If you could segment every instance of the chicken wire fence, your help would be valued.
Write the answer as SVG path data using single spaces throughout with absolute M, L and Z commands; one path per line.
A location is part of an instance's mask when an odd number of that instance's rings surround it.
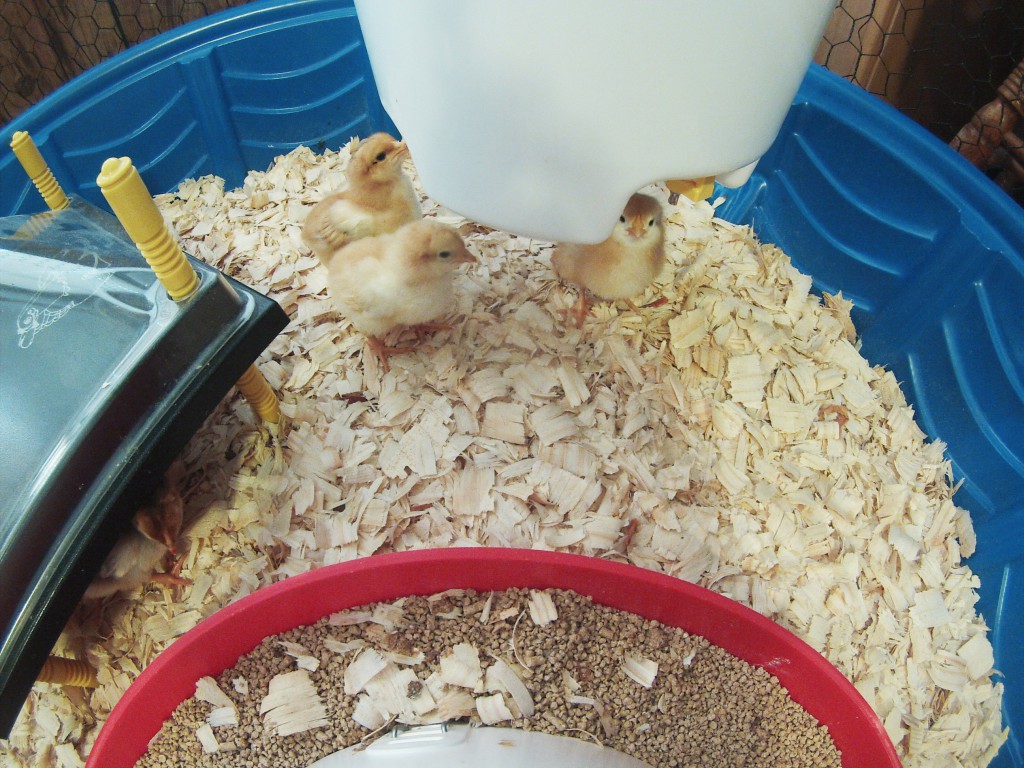
M 1024 4 L 1018 0 L 839 0 L 814 57 L 816 61 L 888 102 L 956 148 L 1024 205 Z M 112 55 L 157 34 L 224 9 L 244 4 L 247 0 L 0 0 L 0 118 L 5 124 L 58 86 Z

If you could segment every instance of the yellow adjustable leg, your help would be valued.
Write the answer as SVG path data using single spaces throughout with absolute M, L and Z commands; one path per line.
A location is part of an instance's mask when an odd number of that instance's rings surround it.
M 199 278 L 172 235 L 141 177 L 129 158 L 109 158 L 103 165 L 96 181 L 113 211 L 174 301 L 188 298 L 199 286 Z
M 58 210 L 66 208 L 69 204 L 69 200 L 50 170 L 34 142 L 28 133 L 24 131 L 18 131 L 13 134 L 11 148 L 23 167 L 26 173 L 44 199 L 48 207 L 52 210 Z
M 239 390 L 250 404 L 258 416 L 265 421 L 274 423 L 280 419 L 280 409 L 276 395 L 257 368 L 253 363 L 236 383 Z
M 670 180 L 665 183 L 670 192 L 683 195 L 696 202 L 707 199 L 713 193 L 714 183 L 714 177 L 703 177 L 698 179 L 688 180 Z
M 189 297 L 199 287 L 199 278 L 172 235 L 143 181 L 129 158 L 109 158 L 103 165 L 97 183 L 114 212 L 172 298 L 177 301 Z M 252 364 L 237 383 L 239 389 L 260 417 L 267 421 L 276 422 L 281 414 L 276 396 L 256 367 Z
M 66 686 L 92 688 L 98 687 L 96 672 L 87 662 L 55 656 L 49 656 L 45 661 L 36 681 L 60 684 Z

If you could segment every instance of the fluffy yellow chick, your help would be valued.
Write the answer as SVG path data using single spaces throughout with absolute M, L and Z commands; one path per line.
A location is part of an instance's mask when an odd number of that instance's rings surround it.
M 605 240 L 596 244 L 561 243 L 556 247 L 552 256 L 552 266 L 562 280 L 578 285 L 579 298 L 572 311 L 577 328 L 581 326 L 589 310 L 587 290 L 604 300 L 628 299 L 637 295 L 653 282 L 663 267 L 665 261 L 663 215 L 660 203 L 652 197 L 638 193 L 631 196 L 611 235 Z
M 320 259 L 325 259 L 347 243 L 369 236 L 392 232 L 405 223 L 421 218 L 422 213 L 419 201 L 411 182 L 402 169 L 402 161 L 408 154 L 407 145 L 385 133 L 375 133 L 357 145 L 346 170 L 348 185 L 344 190 L 327 196 L 313 207 L 304 224 L 302 232 L 303 241 Z
M 130 591 L 153 580 L 169 586 L 180 586 L 192 583 L 178 575 L 179 562 L 170 572 L 163 573 L 156 570 L 169 555 L 177 556 L 177 540 L 182 528 L 184 503 L 177 486 L 183 468 L 176 462 L 157 486 L 148 503 L 137 511 L 132 520 L 132 527 L 120 537 L 102 565 L 99 573 L 84 593 L 84 598 L 97 599 L 123 591 Z
M 450 311 L 454 296 L 454 273 L 459 264 L 476 262 L 457 231 L 451 227 L 430 219 L 422 219 L 404 225 L 394 232 L 361 239 L 344 247 L 326 261 L 328 272 L 328 291 L 340 310 L 367 339 L 370 348 L 388 371 L 388 356 L 410 349 L 385 346 L 380 338 L 393 329 L 402 326 L 439 329 L 447 326 L 430 323 Z

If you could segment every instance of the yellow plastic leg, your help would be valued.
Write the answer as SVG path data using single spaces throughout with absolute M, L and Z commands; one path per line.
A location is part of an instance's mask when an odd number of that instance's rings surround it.
M 24 131 L 18 131 L 13 134 L 10 146 L 29 177 L 51 210 L 59 210 L 68 207 L 69 200 L 50 170 L 34 142 L 28 133 Z
M 56 683 L 66 686 L 92 688 L 98 687 L 98 683 L 95 671 L 87 662 L 54 656 L 49 656 L 36 679 L 40 682 Z
M 12 237 L 16 239 L 33 239 L 39 237 L 52 223 L 57 212 L 50 210 L 35 215 L 28 218 L 25 223 L 14 232 Z
M 683 195 L 696 202 L 710 197 L 713 192 L 714 184 L 714 176 L 688 180 L 670 180 L 665 183 L 670 192 Z
M 174 301 L 186 299 L 199 287 L 199 278 L 167 227 L 161 214 L 130 158 L 109 158 L 102 166 L 97 182 L 113 211 Z
M 236 385 L 240 391 L 253 408 L 259 417 L 265 421 L 275 423 L 280 419 L 280 412 L 279 405 L 276 395 L 254 364 L 250 366 L 238 381 Z

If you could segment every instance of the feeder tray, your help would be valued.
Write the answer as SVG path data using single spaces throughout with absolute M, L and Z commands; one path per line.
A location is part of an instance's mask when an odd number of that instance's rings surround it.
M 202 263 L 189 258 L 200 284 L 188 300 L 173 302 L 116 218 L 74 197 L 66 208 L 35 215 L 0 218 L 0 328 L 0 358 L 4 362 L 0 386 L 0 429 L 6 442 L 0 467 L 0 617 L 0 734 L 7 736 L 42 665 L 89 582 L 143 499 L 203 420 L 288 320 L 278 304 Z
M 334 612 L 413 595 L 425 596 L 451 589 L 473 589 L 480 592 L 513 588 L 570 590 L 591 598 L 594 602 L 685 630 L 774 675 L 796 703 L 825 726 L 842 755 L 842 768 L 899 768 L 899 760 L 882 724 L 852 683 L 821 655 L 789 631 L 743 605 L 694 584 L 637 567 L 581 555 L 521 549 L 479 547 L 389 553 L 328 566 L 275 583 L 233 603 L 196 625 L 155 658 L 123 695 L 105 723 L 87 761 L 87 768 L 131 768 L 177 706 L 194 693 L 199 677 L 220 675 L 267 637 L 314 622 Z M 412 734 L 425 734 L 420 749 L 411 750 L 416 737 L 401 736 L 396 744 L 384 741 L 374 754 L 384 760 L 410 745 L 409 758 L 428 768 L 435 764 L 425 761 L 446 753 L 455 758 L 445 765 L 513 765 L 463 759 L 463 748 L 489 750 L 486 745 L 472 746 L 476 739 L 416 730 Z M 340 762 L 315 762 L 316 768 L 329 768 L 394 763 L 370 761 L 348 762 L 348 753 L 333 754 Z M 576 754 L 564 763 L 552 758 L 536 760 L 532 764 L 580 765 Z M 608 761 L 591 763 L 608 768 L 629 765 Z M 524 742 L 524 752 L 535 747 Z

